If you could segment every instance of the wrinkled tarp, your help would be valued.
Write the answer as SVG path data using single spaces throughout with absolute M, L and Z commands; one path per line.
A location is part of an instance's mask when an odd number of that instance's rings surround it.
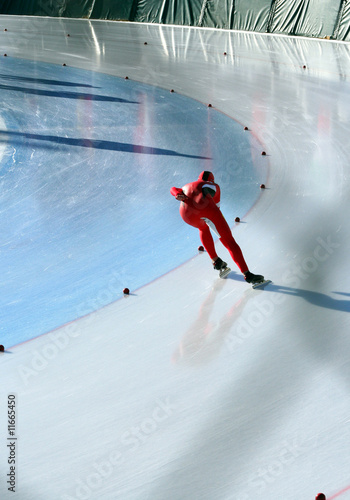
M 266 31 L 271 5 L 271 0 L 256 0 L 249 2 L 245 0 L 236 0 L 234 3 L 234 8 L 232 24 L 231 28 L 237 30 L 266 32 Z
M 350 0 L 0 0 L 0 14 L 37 15 L 55 17 L 66 17 L 133 21 L 164 24 L 172 24 L 230 29 L 306 36 L 310 37 L 335 38 L 341 40 L 350 40 Z
M 254 31 L 265 32 L 267 27 L 268 19 L 271 6 L 271 0 L 222 0 L 216 1 L 208 0 L 202 4 L 204 6 L 201 26 L 221 28 L 249 31 Z
M 346 41 L 350 41 L 350 0 L 345 0 L 343 3 L 342 9 L 339 16 L 339 21 L 338 25 L 334 34 L 334 37 L 337 39 Z
M 338 16 L 341 6 L 341 0 L 278 0 L 275 3 L 273 20 L 270 26 L 270 33 L 284 33 L 292 35 L 300 35 L 316 37 L 321 37 L 332 36 L 337 22 Z
M 197 26 L 200 18 L 203 0 L 138 0 L 134 18 L 133 21 L 144 22 L 153 22 L 163 24 L 173 24 Z
M 0 0 L 0 14 L 17 15 L 60 17 L 122 20 L 131 20 L 133 13 L 134 3 L 137 4 L 137 0 L 105 0 Z
M 123 20 L 127 21 L 131 20 L 134 16 L 135 9 L 137 8 L 138 0 L 100 0 L 94 1 L 92 0 L 93 7 L 92 8 L 90 18 L 95 19 L 102 19 Z M 74 2 L 76 0 L 70 0 Z

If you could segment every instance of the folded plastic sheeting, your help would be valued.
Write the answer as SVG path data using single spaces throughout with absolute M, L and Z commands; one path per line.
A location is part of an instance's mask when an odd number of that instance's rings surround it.
M 28 0 L 4 0 L 0 2 L 0 13 L 10 15 L 44 16 L 53 17 L 89 17 L 94 1 L 92 0 Z
M 61 17 L 79 17 L 88 18 L 90 17 L 93 3 L 93 0 L 62 0 L 55 2 L 54 1 L 42 0 L 40 4 L 42 7 L 48 10 L 58 8 L 58 14 L 46 14 L 53 16 L 57 15 Z M 28 5 L 34 2 L 24 2 Z
M 99 19 L 124 20 L 131 21 L 134 14 L 135 3 L 137 6 L 138 0 L 128 0 L 4 0 L 0 2 L 0 14 L 36 16 L 63 17 Z M 151 1 L 149 4 L 155 3 Z
M 137 7 L 135 10 L 135 15 L 132 21 L 147 22 L 152 22 L 164 24 L 173 24 L 197 26 L 200 19 L 203 2 L 203 0 L 137 0 Z
M 153 23 L 182 25 L 287 34 L 323 38 L 327 37 L 342 40 L 350 40 L 350 0 L 57 0 L 0 0 L 0 14 L 35 15 L 85 18 L 135 21 Z
M 271 16 L 271 23 L 268 30 L 273 33 L 283 33 L 295 35 L 300 35 L 316 37 L 321 37 L 332 36 L 337 22 L 341 5 L 341 0 L 277 0 L 274 6 L 273 16 Z
M 254 31 L 265 32 L 267 28 L 270 9 L 271 7 L 271 0 L 234 0 L 221 0 L 217 1 L 209 0 L 203 1 L 202 12 L 202 21 L 199 25 L 203 26 L 232 29 L 248 31 Z
M 271 0 L 256 0 L 253 2 L 247 2 L 244 0 L 235 0 L 234 5 L 233 22 L 231 28 L 239 30 L 260 31 L 266 32 L 271 4 Z
M 337 39 L 346 41 L 350 41 L 350 0 L 345 0 L 343 3 L 342 8 L 340 12 L 338 25 L 333 36 Z

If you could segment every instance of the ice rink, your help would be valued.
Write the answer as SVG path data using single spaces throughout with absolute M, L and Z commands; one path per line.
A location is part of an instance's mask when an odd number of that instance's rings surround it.
M 0 16 L 0 268 L 0 342 L 6 349 L 0 356 L 0 498 L 35 500 L 313 500 L 318 492 L 326 493 L 327 499 L 350 499 L 350 289 L 346 282 L 349 271 L 350 45 L 343 42 L 195 28 L 117 22 Z M 216 242 L 219 254 L 233 270 L 226 280 L 219 280 L 206 253 L 198 253 L 198 231 L 184 224 L 169 189 L 196 180 L 201 170 L 212 170 L 222 190 L 222 210 L 252 271 L 273 280 L 263 291 L 250 288 L 220 242 Z

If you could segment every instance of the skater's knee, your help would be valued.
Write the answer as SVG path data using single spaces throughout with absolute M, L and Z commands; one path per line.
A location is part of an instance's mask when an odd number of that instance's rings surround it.
M 221 236 L 220 240 L 225 247 L 227 248 L 231 248 L 233 249 L 238 247 L 238 245 L 232 235 L 230 234 L 231 235 L 227 235 Z

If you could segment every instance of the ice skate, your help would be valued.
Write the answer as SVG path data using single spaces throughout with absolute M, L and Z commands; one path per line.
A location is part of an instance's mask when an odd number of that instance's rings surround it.
M 264 276 L 254 274 L 249 271 L 248 271 L 244 273 L 244 278 L 246 282 L 251 284 L 254 285 L 260 283 L 262 283 L 264 280 Z
M 219 256 L 213 263 L 214 268 L 215 270 L 219 270 L 219 274 L 220 278 L 225 278 L 231 271 L 232 270 L 228 267 L 226 262 L 222 261 L 222 260 Z
M 263 288 L 267 285 L 273 281 L 269 280 L 264 280 L 266 279 L 262 280 L 264 281 L 258 282 L 252 285 L 253 290 L 254 289 L 259 288 Z
M 246 271 L 248 272 L 244 273 L 244 278 L 246 282 L 251 284 L 253 288 L 258 288 L 263 287 L 268 284 L 271 283 L 271 280 L 265 280 L 264 276 L 260 275 L 256 275 L 254 274 L 249 271 Z
M 261 274 L 254 274 L 249 271 L 248 271 L 244 273 L 244 279 L 245 279 L 247 283 L 252 283 L 250 284 L 254 285 L 257 283 L 262 283 L 264 280 L 264 276 L 261 276 Z

